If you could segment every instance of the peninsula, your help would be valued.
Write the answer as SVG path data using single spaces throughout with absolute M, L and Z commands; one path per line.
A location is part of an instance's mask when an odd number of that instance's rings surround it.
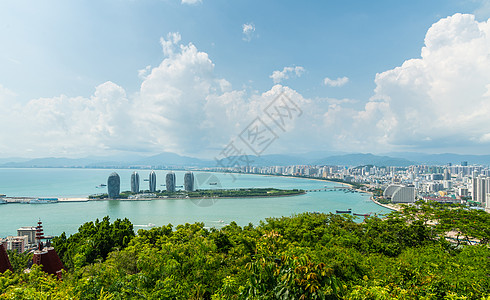
M 208 189 L 192 191 L 180 191 L 170 192 L 162 190 L 151 193 L 147 191 L 143 193 L 133 193 L 129 191 L 121 192 L 116 199 L 127 200 L 173 199 L 206 198 L 246 198 L 269 197 L 294 196 L 304 194 L 307 192 L 301 189 L 287 189 L 265 188 L 240 188 L 238 189 Z M 104 193 L 105 194 L 90 195 L 89 200 L 100 200 L 109 199 L 108 194 Z

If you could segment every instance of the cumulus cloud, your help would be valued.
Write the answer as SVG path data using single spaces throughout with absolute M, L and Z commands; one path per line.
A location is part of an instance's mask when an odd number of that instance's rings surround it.
M 372 152 L 402 149 L 441 149 L 447 151 L 456 145 L 468 145 L 468 149 L 487 149 L 490 144 L 490 36 L 490 22 L 479 22 L 471 15 L 457 14 L 436 22 L 427 32 L 420 58 L 409 59 L 400 66 L 376 75 L 374 93 L 361 109 L 355 107 L 352 100 L 327 98 L 309 99 L 289 87 L 280 84 L 282 80 L 303 74 L 305 70 L 301 67 L 286 67 L 281 71 L 275 71 L 271 76 L 275 84 L 269 90 L 258 92 L 234 88 L 227 80 L 216 75 L 213 62 L 207 53 L 200 51 L 193 43 L 183 44 L 179 33 L 172 33 L 161 39 L 164 58 L 158 66 L 144 68 L 140 73 L 142 83 L 139 91 L 128 97 L 124 88 L 110 81 L 98 85 L 89 97 L 75 97 L 61 96 L 20 101 L 15 93 L 0 85 L 0 109 L 3 113 L 0 126 L 11 130 L 0 130 L 0 151 L 3 155 L 30 156 L 60 155 L 67 156 L 81 156 L 89 154 L 102 154 L 109 150 L 161 152 L 170 151 L 182 154 L 213 157 L 231 140 L 235 139 L 257 117 L 264 121 L 279 136 L 267 153 L 310 151 L 314 149 L 329 149 Z M 264 111 L 280 95 L 286 95 L 302 112 L 301 117 L 289 119 L 283 128 L 279 128 Z M 241 144 L 242 149 L 247 150 L 247 145 Z
M 167 56 L 171 56 L 173 55 L 176 48 L 176 45 L 181 41 L 181 37 L 180 33 L 176 32 L 168 33 L 168 34 L 166 39 L 162 37 L 160 38 L 160 42 L 162 46 L 164 54 Z
M 254 35 L 255 31 L 255 25 L 252 23 L 246 23 L 242 25 L 243 40 L 248 42 L 251 41 Z
M 293 67 L 284 67 L 282 71 L 277 70 L 272 73 L 269 77 L 273 79 L 273 81 L 275 84 L 279 83 L 283 80 L 288 79 L 294 77 L 294 76 L 299 77 L 305 72 L 304 68 L 300 66 L 297 66 Z
M 4 155 L 15 149 L 11 154 L 35 156 L 54 155 L 80 156 L 86 154 L 101 154 L 108 150 L 129 150 L 154 152 L 171 151 L 178 153 L 199 155 L 207 149 L 216 149 L 226 144 L 256 116 L 264 104 L 262 96 L 248 95 L 242 90 L 233 90 L 228 80 L 215 76 L 213 63 L 206 53 L 198 50 L 192 43 L 180 44 L 181 36 L 177 33 L 172 33 L 160 40 L 165 57 L 159 66 L 145 68 L 138 73 L 143 80 L 139 92 L 129 98 L 123 88 L 112 82 L 107 82 L 97 86 L 93 95 L 89 97 L 69 97 L 62 95 L 57 97 L 33 99 L 22 105 L 13 93 L 0 85 L 0 107 L 5 114 L 0 120 L 0 127 L 16 129 L 10 131 L 4 130 L 0 132 L 0 148 Z
M 61 96 L 50 98 L 33 99 L 22 105 L 12 99 L 13 103 L 18 103 L 8 109 L 9 115 L 1 120 L 7 125 L 12 126 L 13 131 L 3 131 L 0 135 L 1 140 L 20 153 L 23 151 L 43 154 L 52 153 L 73 155 L 109 149 L 121 149 L 127 143 L 126 139 L 127 135 L 131 135 L 131 130 L 128 122 L 130 118 L 128 115 L 129 101 L 124 90 L 119 86 L 111 82 L 106 82 L 96 87 L 95 93 L 90 98 Z
M 327 77 L 326 77 L 323 82 L 324 82 L 324 85 L 335 87 L 340 87 L 348 83 L 349 79 L 348 77 L 343 77 L 335 79 L 331 79 Z
M 138 70 L 138 77 L 141 79 L 145 79 L 148 73 L 151 69 L 151 66 L 149 65 L 147 66 L 143 69 Z
M 426 35 L 420 58 L 407 60 L 400 66 L 376 75 L 375 81 L 376 85 L 374 94 L 363 110 L 351 113 L 350 126 L 346 126 L 352 141 L 362 141 L 366 144 L 379 145 L 379 148 L 391 148 L 444 149 L 464 145 L 469 149 L 477 147 L 488 147 L 488 135 L 490 131 L 490 99 L 489 95 L 490 79 L 490 22 L 477 22 L 473 15 L 456 14 L 439 21 L 431 26 Z

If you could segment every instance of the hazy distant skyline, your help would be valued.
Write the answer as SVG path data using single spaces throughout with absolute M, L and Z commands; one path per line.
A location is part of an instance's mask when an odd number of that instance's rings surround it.
M 123 152 L 145 154 L 168 152 L 207 158 L 215 157 L 257 117 L 269 124 L 278 137 L 263 153 L 295 153 L 324 150 L 383 153 L 392 151 L 447 152 L 475 154 L 488 154 L 490 140 L 490 1 L 323 1 L 319 2 L 194 0 L 18 1 L 9 0 L 0 2 L 0 127 L 0 157 L 22 156 L 26 157 L 107 155 Z M 289 122 L 281 130 L 265 119 L 264 108 L 282 92 L 301 109 L 302 114 Z

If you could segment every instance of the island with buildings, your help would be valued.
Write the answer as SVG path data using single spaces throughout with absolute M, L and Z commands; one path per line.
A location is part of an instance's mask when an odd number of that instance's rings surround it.
M 120 178 L 118 174 L 114 172 L 109 176 L 107 185 L 108 193 L 103 193 L 89 196 L 89 200 L 105 200 L 109 199 L 120 200 L 144 200 L 167 199 L 218 198 L 236 198 L 259 197 L 269 197 L 292 196 L 306 194 L 306 190 L 298 189 L 257 188 L 216 189 L 196 189 L 194 175 L 191 171 L 184 174 L 184 184 L 181 189 L 177 189 L 176 182 L 176 176 L 174 172 L 167 173 L 165 179 L 165 190 L 157 190 L 156 179 L 156 173 L 151 170 L 148 181 L 149 185 L 148 190 L 140 190 L 140 176 L 136 171 L 131 174 L 131 191 L 126 191 L 120 192 Z M 212 181 L 209 185 L 214 185 Z

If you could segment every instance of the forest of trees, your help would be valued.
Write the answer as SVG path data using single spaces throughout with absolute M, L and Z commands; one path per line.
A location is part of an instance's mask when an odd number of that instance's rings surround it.
M 20 254 L 10 253 L 11 260 L 16 262 L 15 270 L 0 274 L 0 299 L 255 299 L 490 299 L 490 215 L 483 211 L 469 210 L 461 206 L 449 206 L 419 203 L 417 207 L 411 206 L 382 218 L 368 217 L 362 223 L 350 216 L 315 213 L 305 213 L 287 217 L 267 219 L 257 226 L 239 226 L 233 223 L 220 229 L 207 228 L 201 223 L 174 226 L 170 225 L 139 231 L 135 235 L 130 220 L 116 220 L 111 224 L 109 217 L 82 225 L 77 233 L 69 237 L 63 234 L 52 241 L 67 269 L 61 281 L 43 273 L 36 265 L 26 274 L 21 265 L 26 259 Z

